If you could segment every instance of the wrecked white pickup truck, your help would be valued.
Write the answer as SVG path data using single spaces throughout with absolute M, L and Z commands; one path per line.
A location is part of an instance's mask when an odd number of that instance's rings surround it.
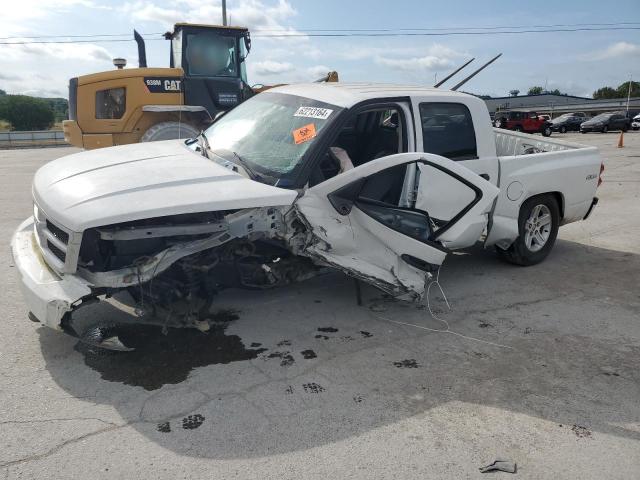
M 15 263 L 22 279 L 25 298 L 32 315 L 48 326 L 82 336 L 74 327 L 72 312 L 88 303 L 127 289 L 138 305 L 136 322 L 189 326 L 205 321 L 215 293 L 229 287 L 261 288 L 277 286 L 304 279 L 329 266 L 404 299 L 420 299 L 426 283 L 450 250 L 468 247 L 481 240 L 513 264 L 530 265 L 544 260 L 554 243 L 559 226 L 586 218 L 597 201 L 595 194 L 603 168 L 597 149 L 493 128 L 484 101 L 466 94 L 419 87 L 361 84 L 310 84 L 279 87 L 256 96 L 224 115 L 196 139 L 137 144 L 78 153 L 50 162 L 36 173 L 33 184 L 34 214 L 17 229 L 11 244 Z M 158 321 L 157 308 L 170 313 Z

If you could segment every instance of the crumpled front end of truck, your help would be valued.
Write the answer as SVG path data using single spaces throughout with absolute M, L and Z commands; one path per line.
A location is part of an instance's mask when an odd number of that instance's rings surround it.
M 20 275 L 23 294 L 31 315 L 46 326 L 69 333 L 100 347 L 126 350 L 116 336 L 101 334 L 105 330 L 114 331 L 111 326 L 83 322 L 81 326 L 74 322 L 73 313 L 85 305 L 125 292 L 135 314 L 131 322 L 165 327 L 194 327 L 208 330 L 211 304 L 217 292 L 230 287 L 260 289 L 284 285 L 316 275 L 319 269 L 309 258 L 292 254 L 283 236 L 285 228 L 282 210 L 277 206 L 229 211 L 176 215 L 87 229 L 80 234 L 62 235 L 66 230 L 43 218 L 31 217 L 21 224 L 12 239 L 12 251 L 15 264 Z M 81 242 L 75 249 L 68 242 L 79 235 Z

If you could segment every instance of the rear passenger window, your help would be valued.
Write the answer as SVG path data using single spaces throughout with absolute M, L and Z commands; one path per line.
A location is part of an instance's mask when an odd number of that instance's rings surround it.
M 477 150 L 475 133 L 471 114 L 465 105 L 457 103 L 420 103 L 420 113 L 423 132 L 423 152 L 437 154 L 452 160 L 465 160 L 477 158 Z

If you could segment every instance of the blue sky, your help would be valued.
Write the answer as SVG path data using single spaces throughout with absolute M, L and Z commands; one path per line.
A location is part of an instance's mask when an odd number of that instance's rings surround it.
M 476 57 L 476 67 L 499 52 L 504 54 L 499 60 L 466 85 L 464 90 L 501 97 L 514 88 L 524 92 L 532 85 L 545 85 L 576 95 L 588 95 L 602 85 L 617 86 L 632 76 L 640 81 L 640 30 L 538 33 L 515 35 L 349 38 L 258 38 L 259 29 L 283 29 L 290 32 L 305 32 L 312 29 L 425 28 L 486 27 L 592 23 L 640 22 L 640 0 L 610 2 L 594 1 L 533 2 L 458 0 L 451 2 L 440 1 L 286 0 L 227 0 L 232 23 L 250 27 L 254 33 L 253 49 L 248 59 L 250 83 L 275 83 L 312 80 L 329 70 L 339 70 L 341 80 L 432 84 L 469 58 Z M 204 2 L 200 0 L 23 0 L 19 1 L 0 0 L 0 30 L 5 36 L 114 34 L 129 33 L 134 27 L 144 33 L 167 31 L 175 21 L 220 22 L 220 0 Z M 69 77 L 113 68 L 111 58 L 123 55 L 132 67 L 137 64 L 135 42 L 117 43 L 0 45 L 0 87 L 11 93 L 24 93 L 48 96 L 65 96 Z M 168 43 L 164 41 L 147 41 L 149 66 L 168 66 Z

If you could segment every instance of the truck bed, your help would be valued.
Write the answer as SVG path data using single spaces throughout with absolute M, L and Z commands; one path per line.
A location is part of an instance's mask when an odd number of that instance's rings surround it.
M 561 212 L 561 225 L 583 219 L 589 210 L 595 196 L 602 160 L 597 148 L 558 140 L 552 140 L 536 135 L 521 133 L 495 128 L 496 152 L 499 160 L 500 170 L 499 181 L 500 193 L 497 199 L 492 218 L 493 222 L 485 243 L 507 246 L 518 236 L 518 218 L 521 203 L 526 199 L 539 194 L 552 194 L 557 199 Z
M 567 142 L 530 134 L 521 133 L 504 129 L 494 128 L 496 144 L 496 152 L 499 157 L 526 155 L 536 153 L 562 151 L 580 149 L 591 149 L 596 148 L 573 143 Z

